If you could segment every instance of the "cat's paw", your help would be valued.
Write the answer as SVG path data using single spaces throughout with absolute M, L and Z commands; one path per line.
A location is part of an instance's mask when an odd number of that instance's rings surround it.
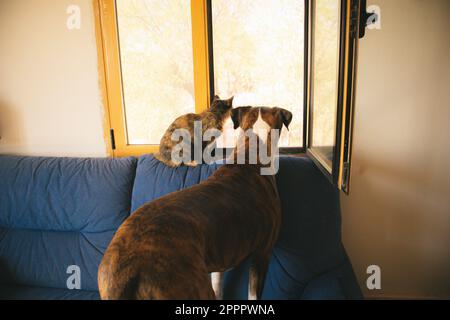
M 187 166 L 192 167 L 196 167 L 198 165 L 197 161 L 193 160 L 195 161 L 191 161 L 184 164 Z

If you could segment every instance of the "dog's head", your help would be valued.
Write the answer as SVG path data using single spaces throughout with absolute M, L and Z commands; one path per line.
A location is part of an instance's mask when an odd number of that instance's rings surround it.
M 292 114 L 290 111 L 276 107 L 239 107 L 232 110 L 231 117 L 233 121 L 235 130 L 239 127 L 245 132 L 251 129 L 258 137 L 261 140 L 265 143 L 268 141 L 272 130 L 278 130 L 280 136 L 283 125 L 288 129 L 292 119 Z

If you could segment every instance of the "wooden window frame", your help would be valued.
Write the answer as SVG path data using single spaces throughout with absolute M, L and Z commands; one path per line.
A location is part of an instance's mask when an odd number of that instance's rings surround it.
M 137 156 L 148 153 L 158 152 L 159 145 L 137 145 L 129 144 L 127 140 L 126 123 L 123 92 L 117 20 L 116 0 L 93 0 L 95 19 L 100 81 L 103 97 L 103 102 L 105 113 L 104 135 L 109 155 L 114 157 Z M 195 112 L 199 113 L 209 108 L 211 99 L 214 95 L 214 74 L 211 8 L 211 0 L 191 0 L 192 47 L 193 49 Z M 303 147 L 292 147 L 280 148 L 280 154 L 302 154 L 306 152 L 306 108 L 304 104 L 303 135 Z M 304 52 L 307 60 L 308 49 L 305 45 Z M 307 31 L 307 21 L 305 21 L 305 35 Z M 307 65 L 305 64 L 304 72 L 307 73 Z M 305 19 L 308 16 L 305 11 Z
M 105 115 L 105 138 L 107 142 L 108 154 L 114 157 L 137 156 L 158 151 L 159 145 L 133 145 L 128 143 L 126 129 L 123 91 L 118 33 L 116 4 L 116 0 L 93 0 L 95 20 L 99 67 L 99 75 L 102 92 Z M 193 49 L 194 81 L 195 112 L 199 113 L 209 108 L 211 98 L 210 85 L 208 37 L 207 0 L 191 0 L 192 45 Z

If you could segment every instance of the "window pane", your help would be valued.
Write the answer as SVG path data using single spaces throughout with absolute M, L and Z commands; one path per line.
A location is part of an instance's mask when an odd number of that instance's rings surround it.
M 195 110 L 194 103 L 192 40 L 190 1 L 184 0 L 117 0 L 117 11 L 123 84 L 126 125 L 129 144 L 159 144 L 161 136 L 173 120 L 178 116 Z
M 304 46 L 304 0 L 263 0 L 253 1 L 231 0 L 212 0 L 213 45 L 214 54 L 215 91 L 222 99 L 234 95 L 234 106 L 245 105 L 254 105 L 277 106 L 290 110 L 294 115 L 289 131 L 283 130 L 279 146 L 299 147 L 303 146 L 303 68 Z M 222 142 L 227 146 L 232 146 L 232 124 L 231 129 Z
M 320 0 L 315 2 L 314 12 L 313 39 L 314 46 L 312 59 L 313 69 L 312 117 L 312 150 L 328 170 L 331 174 L 332 163 L 335 144 L 337 113 L 338 77 L 338 60 L 340 20 L 340 0 Z

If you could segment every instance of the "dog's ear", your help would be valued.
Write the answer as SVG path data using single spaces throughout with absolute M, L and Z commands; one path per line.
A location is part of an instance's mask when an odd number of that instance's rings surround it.
M 277 112 L 278 111 L 282 122 L 289 131 L 289 124 L 291 123 L 293 116 L 291 112 L 287 110 L 281 108 L 277 108 Z
M 231 117 L 234 124 L 234 129 L 237 129 L 241 124 L 242 120 L 245 115 L 251 108 L 252 107 L 239 107 L 231 110 Z

